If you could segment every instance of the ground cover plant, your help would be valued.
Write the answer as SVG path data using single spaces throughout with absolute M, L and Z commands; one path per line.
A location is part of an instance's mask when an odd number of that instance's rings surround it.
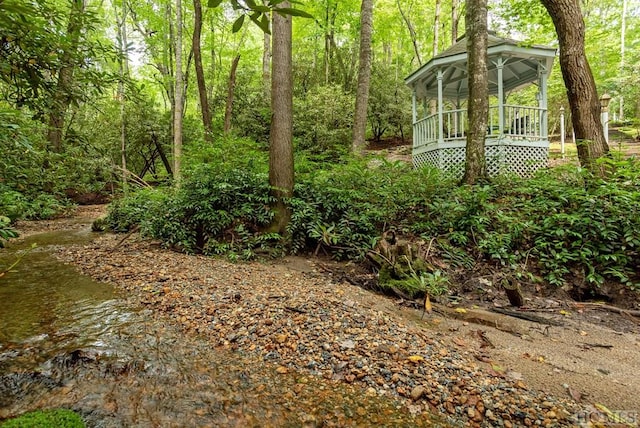
M 24 414 L 16 418 L 10 419 L 0 424 L 1 428 L 84 428 L 85 425 L 79 415 L 70 410 L 64 409 L 53 409 L 49 410 L 38 410 Z
M 380 242 L 385 232 L 390 231 L 419 246 L 428 247 L 429 256 L 440 258 L 439 263 L 404 267 L 404 273 L 390 278 L 393 287 L 399 287 L 412 296 L 448 283 L 453 272 L 466 271 L 469 276 L 480 263 L 499 271 L 556 287 L 575 288 L 577 295 L 598 295 L 600 287 L 607 281 L 614 281 L 635 289 L 639 285 L 640 207 L 640 168 L 638 160 L 610 161 L 610 175 L 605 178 L 594 177 L 586 170 L 571 166 L 546 170 L 530 179 L 506 176 L 480 186 L 463 186 L 428 168 L 414 169 L 403 163 L 374 158 L 344 158 L 338 163 L 317 163 L 300 157 L 294 196 L 288 201 L 293 211 L 287 237 L 266 232 L 273 215 L 264 158 L 256 154 L 237 158 L 226 156 L 227 162 L 201 163 L 191 169 L 180 188 L 145 189 L 112 204 L 106 223 L 112 230 L 125 231 L 139 225 L 143 234 L 160 240 L 166 245 L 192 253 L 225 254 L 234 260 L 294 253 L 326 255 L 343 260 L 364 261 Z

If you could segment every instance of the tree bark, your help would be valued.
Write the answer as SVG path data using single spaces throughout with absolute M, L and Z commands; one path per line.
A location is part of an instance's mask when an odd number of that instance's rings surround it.
M 240 58 L 240 54 L 237 54 L 234 58 L 231 65 L 226 103 L 224 121 L 224 126 L 223 131 L 226 136 L 230 132 L 231 128 L 232 110 L 234 97 L 234 93 L 236 82 L 236 74 L 237 68 Z
M 436 0 L 435 5 L 434 17 L 433 38 L 433 56 L 437 55 L 439 48 L 439 37 L 440 29 L 441 7 L 441 0 Z
M 72 0 L 66 36 L 68 42 L 63 48 L 61 59 L 61 67 L 58 73 L 57 87 L 53 95 L 53 100 L 49 117 L 49 125 L 47 138 L 51 149 L 55 152 L 62 152 L 62 142 L 64 123 L 64 117 L 72 99 L 71 93 L 73 82 L 73 76 L 75 68 L 74 57 L 77 53 L 80 35 L 82 28 L 82 15 L 84 14 L 85 6 L 84 0 Z
M 451 34 L 451 45 L 455 44 L 458 37 L 459 16 L 458 1 L 460 0 L 452 0 L 451 17 L 451 23 L 452 27 Z
M 181 0 L 176 0 L 176 32 L 175 55 L 175 87 L 173 127 L 174 157 L 174 165 L 173 170 L 175 183 L 179 187 L 181 180 L 182 137 L 183 108 L 184 106 L 183 99 L 183 92 L 184 90 L 182 64 L 182 9 Z
M 263 50 L 262 73 L 264 93 L 267 98 L 270 97 L 271 68 L 271 38 L 268 33 L 264 32 L 263 37 Z
M 291 210 L 285 200 L 293 195 L 294 179 L 293 134 L 293 90 L 292 67 L 292 16 L 277 14 L 277 7 L 272 14 L 272 67 L 271 100 L 272 117 L 270 135 L 269 164 L 269 181 L 275 201 L 274 206 L 275 214 L 270 230 L 279 233 L 284 237 L 287 233 L 287 226 L 291 217 Z M 290 1 L 284 1 L 278 5 L 285 8 L 290 7 Z
M 362 0 L 361 11 L 360 46 L 359 60 L 358 83 L 356 95 L 353 131 L 353 141 L 352 146 L 354 154 L 360 152 L 366 146 L 366 136 L 367 114 L 371 72 L 371 43 L 373 23 L 373 0 Z
M 580 7 L 579 0 L 541 0 L 552 19 L 558 36 L 560 49 L 560 63 L 571 112 L 572 122 L 576 137 L 578 154 L 581 166 L 599 175 L 605 172 L 596 164 L 596 160 L 608 154 L 609 148 L 606 142 L 600 116 L 600 103 L 594 79 L 585 52 L 585 26 Z
M 467 0 L 466 24 L 468 62 L 468 82 L 469 92 L 468 107 L 469 129 L 467 136 L 465 171 L 463 179 L 463 183 L 472 185 L 487 178 L 487 174 L 485 154 L 485 141 L 488 118 L 488 80 L 487 57 L 488 34 L 487 25 L 487 0 Z
M 120 77 L 118 85 L 118 94 L 120 105 L 120 134 L 122 177 L 122 182 L 123 190 L 126 196 L 128 179 L 127 174 L 126 149 L 126 118 L 125 109 L 126 105 L 125 94 L 125 79 L 127 79 L 129 74 L 129 68 L 127 46 L 127 30 L 126 25 L 127 11 L 126 0 L 122 0 L 121 4 L 122 14 L 119 18 L 117 8 L 114 4 L 116 18 L 118 26 L 119 44 L 120 58 L 119 65 Z
M 194 12 L 194 28 L 193 32 L 192 45 L 195 67 L 197 84 L 198 88 L 202 118 L 204 130 L 204 140 L 209 143 L 213 143 L 213 133 L 211 113 L 210 111 L 204 74 L 202 63 L 201 48 L 202 14 L 201 0 L 193 0 Z

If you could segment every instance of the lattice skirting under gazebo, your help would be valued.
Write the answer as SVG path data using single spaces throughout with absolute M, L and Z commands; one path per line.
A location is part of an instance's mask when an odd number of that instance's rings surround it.
M 536 170 L 548 166 L 548 146 L 524 146 L 511 144 L 509 145 L 486 145 L 485 150 L 488 174 L 494 176 L 504 173 L 514 173 L 523 177 L 530 177 Z M 465 147 L 443 147 L 413 154 L 413 167 L 419 167 L 429 165 L 457 177 L 462 177 L 464 171 L 465 155 Z

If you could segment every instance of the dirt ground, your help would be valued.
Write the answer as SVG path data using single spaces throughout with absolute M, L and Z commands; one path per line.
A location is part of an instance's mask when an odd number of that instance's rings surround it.
M 381 295 L 351 284 L 346 279 L 353 266 L 315 258 L 293 257 L 262 264 L 234 265 L 162 250 L 152 243 L 133 236 L 117 251 L 99 246 L 117 243 L 121 238 L 98 234 L 96 243 L 73 251 L 65 258 L 99 279 L 120 284 L 129 291 L 136 290 L 148 304 L 164 307 L 169 297 L 184 296 L 184 305 L 171 301 L 176 320 L 185 324 L 187 331 L 194 329 L 194 300 L 183 281 L 171 282 L 165 278 L 183 278 L 186 265 L 202 263 L 206 268 L 228 270 L 236 287 L 245 286 L 258 297 L 262 292 L 260 278 L 285 278 L 282 287 L 309 304 L 312 299 L 304 294 L 305 287 L 327 287 L 313 305 L 325 299 L 346 309 L 361 308 L 367 311 L 353 316 L 380 316 L 384 319 L 385 337 L 394 336 L 393 326 L 401 326 L 404 333 L 425 335 L 443 347 L 437 355 L 455 355 L 464 367 L 480 367 L 475 373 L 474 388 L 493 382 L 504 382 L 542 398 L 545 394 L 573 404 L 593 420 L 605 420 L 609 411 L 613 421 L 618 414 L 626 415 L 628 424 L 619 426 L 636 426 L 640 418 L 640 384 L 637 373 L 640 366 L 640 320 L 631 309 L 617 313 L 596 304 L 579 304 L 563 296 L 543 297 L 525 289 L 527 314 L 540 317 L 543 322 L 533 322 L 493 312 L 495 308 L 508 307 L 508 301 L 489 283 L 481 284 L 483 297 L 473 292 L 435 305 L 432 313 L 423 314 L 416 303 Z M 18 223 L 20 231 L 28 234 L 50 230 L 89 227 L 91 220 L 105 211 L 103 206 L 79 207 L 74 218 L 49 221 Z M 145 287 L 140 286 L 150 274 L 142 264 L 146 258 L 159 258 L 152 263 L 161 263 L 163 276 L 156 285 L 148 279 Z M 343 340 L 340 352 L 352 352 L 352 340 Z M 264 289 L 264 297 L 277 305 L 272 289 Z M 282 308 L 284 313 L 299 310 L 290 303 Z M 291 355 L 291 368 L 301 359 L 301 355 Z M 240 346 L 222 339 L 220 343 L 233 349 Z M 327 327 L 325 333 L 338 337 L 341 333 Z M 447 403 L 432 403 L 431 408 L 444 409 Z M 274 332 L 273 341 L 278 342 L 284 335 Z M 139 253 L 145 256 L 136 262 L 131 255 Z M 539 408 L 545 408 L 546 402 L 535 399 Z M 239 313 L 235 310 L 225 315 L 231 319 Z M 351 372 L 338 379 L 350 381 Z M 412 404 L 410 387 L 405 396 Z M 333 293 L 334 288 L 339 295 L 335 303 Z M 405 388 L 398 386 L 400 399 Z M 379 379 L 372 379 L 374 388 Z M 548 425 L 541 418 L 538 423 Z

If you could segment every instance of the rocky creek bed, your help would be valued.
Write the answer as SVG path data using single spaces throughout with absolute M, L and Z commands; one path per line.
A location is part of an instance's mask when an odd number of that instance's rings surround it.
M 576 426 L 590 419 L 604 417 L 593 404 L 605 402 L 601 409 L 625 409 L 632 418 L 638 409 L 640 386 L 629 378 L 638 366 L 638 331 L 614 332 L 578 320 L 562 331 L 511 318 L 518 328 L 498 329 L 431 315 L 422 321 L 418 310 L 399 307 L 395 301 L 331 277 L 312 260 L 293 258 L 267 263 L 232 263 L 219 259 L 186 255 L 160 248 L 157 243 L 134 236 L 121 242 L 122 236 L 103 234 L 87 245 L 59 248 L 56 256 L 97 280 L 114 284 L 132 304 L 140 304 L 150 309 L 148 316 L 169 319 L 188 338 L 204 338 L 211 348 L 262 364 L 274 376 L 306 378 L 289 386 L 281 393 L 308 418 L 308 426 L 359 425 L 363 420 L 348 416 L 372 411 L 362 405 L 336 414 L 315 411 L 304 397 L 309 379 L 349 390 L 367 400 L 397 402 L 407 419 L 386 419 L 381 411 L 371 423 L 381 426 L 422 425 L 504 427 L 527 426 Z M 600 344 L 603 337 L 613 340 L 615 353 L 606 354 L 611 348 L 596 349 L 589 355 L 610 365 L 595 376 L 598 367 L 587 360 L 572 365 L 579 343 Z M 330 386 L 322 401 L 338 407 L 336 400 L 330 401 Z

